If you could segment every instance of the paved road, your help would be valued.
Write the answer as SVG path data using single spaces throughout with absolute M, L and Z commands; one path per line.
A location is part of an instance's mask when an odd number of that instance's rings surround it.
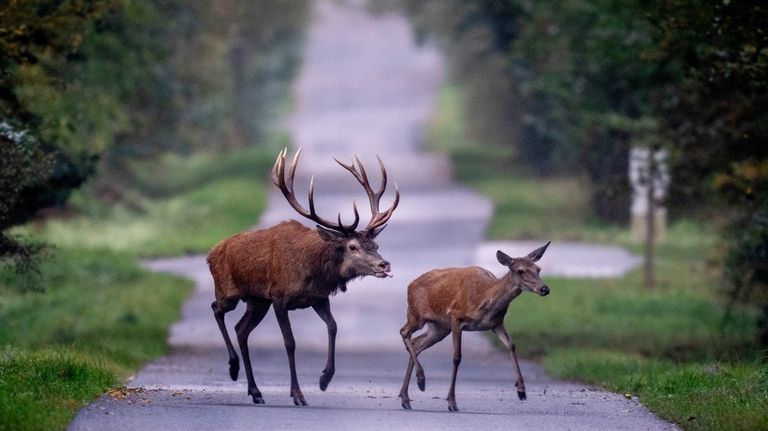
M 318 211 L 322 214 L 349 213 L 351 198 L 365 203 L 350 177 L 331 160 L 330 155 L 344 158 L 356 153 L 373 168 L 376 153 L 380 154 L 402 189 L 402 201 L 387 230 L 380 235 L 381 254 L 392 262 L 394 279 L 363 279 L 349 284 L 349 291 L 330 300 L 339 326 L 336 376 L 325 393 L 319 390 L 316 383 L 325 361 L 326 328 L 311 310 L 290 313 L 296 339 L 299 380 L 310 407 L 294 407 L 290 398 L 287 362 L 279 329 L 271 312 L 250 337 L 256 379 L 267 405 L 255 406 L 247 395 L 243 376 L 237 383 L 229 380 L 226 351 L 210 310 L 213 286 L 202 256 L 155 261 L 148 264 L 152 269 L 185 275 L 196 280 L 197 289 L 184 307 L 182 319 L 172 328 L 170 338 L 172 353 L 149 364 L 130 381 L 125 396 L 105 395 L 79 412 L 70 430 L 109 430 L 142 429 L 187 430 L 305 429 L 316 430 L 476 429 L 502 426 L 506 429 L 632 429 L 641 430 L 674 428 L 651 414 L 635 401 L 579 384 L 552 380 L 530 361 L 522 364 L 528 391 L 528 401 L 517 401 L 512 369 L 505 354 L 495 350 L 481 334 L 467 333 L 457 388 L 457 400 L 462 412 L 448 413 L 445 399 L 451 367 L 450 342 L 446 340 L 421 355 L 427 376 L 427 392 L 411 389 L 413 411 L 404 411 L 397 397 L 407 359 L 398 331 L 404 322 L 406 284 L 420 273 L 435 267 L 468 265 L 477 259 L 476 252 L 493 207 L 487 199 L 450 182 L 450 168 L 445 159 L 421 152 L 419 137 L 434 100 L 443 72 L 435 50 L 414 47 L 406 21 L 397 16 L 371 17 L 358 8 L 320 0 L 310 32 L 305 64 L 296 89 L 298 110 L 289 125 L 296 144 L 305 147 L 298 182 L 303 183 L 309 173 L 317 174 Z M 260 223 L 263 227 L 294 216 L 281 197 L 273 193 Z M 230 329 L 239 316 L 237 311 L 227 315 Z M 557 243 L 549 251 L 556 257 Z

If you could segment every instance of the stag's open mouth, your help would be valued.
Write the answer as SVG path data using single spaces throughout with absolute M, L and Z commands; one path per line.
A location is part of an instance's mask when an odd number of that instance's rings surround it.
M 388 271 L 375 271 L 373 274 L 374 277 L 379 278 L 383 278 L 392 277 L 390 270 L 386 270 Z

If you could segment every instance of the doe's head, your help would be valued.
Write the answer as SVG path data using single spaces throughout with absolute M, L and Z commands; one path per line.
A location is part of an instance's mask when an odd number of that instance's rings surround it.
M 550 293 L 549 287 L 544 283 L 540 277 L 540 268 L 536 263 L 543 255 L 550 243 L 548 241 L 545 245 L 533 251 L 524 257 L 512 258 L 500 250 L 497 251 L 497 259 L 502 265 L 507 266 L 516 287 L 520 287 L 523 290 L 530 291 L 544 297 Z

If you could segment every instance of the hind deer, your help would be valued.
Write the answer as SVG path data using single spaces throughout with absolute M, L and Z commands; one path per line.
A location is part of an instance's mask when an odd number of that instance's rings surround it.
M 377 191 L 373 191 L 363 166 L 356 156 L 350 165 L 335 160 L 353 175 L 363 187 L 368 197 L 372 214 L 368 225 L 360 231 L 356 230 L 360 220 L 357 208 L 353 202 L 354 220 L 350 225 L 342 224 L 340 213 L 336 223 L 320 217 L 315 211 L 314 196 L 314 176 L 310 182 L 308 197 L 309 211 L 297 201 L 293 188 L 294 177 L 301 149 L 294 155 L 287 180 L 284 173 L 287 149 L 280 152 L 273 168 L 272 179 L 295 211 L 318 224 L 315 230 L 307 227 L 294 220 L 282 222 L 270 228 L 236 234 L 218 243 L 210 252 L 207 259 L 215 288 L 215 300 L 211 306 L 229 354 L 230 377 L 236 381 L 239 371 L 239 359 L 234 349 L 225 325 L 224 315 L 236 307 L 239 301 L 246 301 L 247 309 L 235 327 L 239 348 L 244 362 L 248 386 L 248 393 L 255 404 L 263 404 L 264 400 L 254 380 L 247 342 L 249 334 L 261 321 L 272 305 L 282 334 L 289 362 L 291 384 L 290 393 L 295 405 L 307 405 L 298 383 L 294 359 L 295 343 L 288 315 L 290 310 L 312 307 L 327 326 L 328 340 L 327 362 L 319 380 L 320 389 L 325 391 L 335 372 L 335 339 L 337 328 L 330 308 L 329 295 L 346 290 L 346 284 L 352 279 L 369 275 L 379 278 L 390 277 L 390 263 L 380 256 L 374 239 L 383 230 L 398 204 L 400 196 L 397 184 L 393 204 L 385 211 L 379 211 L 379 202 L 386 189 L 387 177 L 383 163 L 378 159 L 381 171 L 381 185 Z
M 448 334 L 452 334 L 453 344 L 453 370 L 447 399 L 449 411 L 458 411 L 455 398 L 455 384 L 458 368 L 461 361 L 461 343 L 462 331 L 479 331 L 492 330 L 507 349 L 514 366 L 517 390 L 520 400 L 526 399 L 525 387 L 515 351 L 515 347 L 503 325 L 504 318 L 510 303 L 525 290 L 545 297 L 550 291 L 540 277 L 540 268 L 534 263 L 542 257 L 550 242 L 524 257 L 512 258 L 501 251 L 497 251 L 497 261 L 510 269 L 502 278 L 498 278 L 489 271 L 479 267 L 436 269 L 421 275 L 408 285 L 407 302 L 407 321 L 400 331 L 405 346 L 410 356 L 403 384 L 399 395 L 403 409 L 411 409 L 408 388 L 414 366 L 416 366 L 417 383 L 420 390 L 425 391 L 425 373 L 417 357 L 421 352 L 445 338 Z M 429 323 L 428 329 L 414 339 L 410 339 L 413 333 L 422 328 Z

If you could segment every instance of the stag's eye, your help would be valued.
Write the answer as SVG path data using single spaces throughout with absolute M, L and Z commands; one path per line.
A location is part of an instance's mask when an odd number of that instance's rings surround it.
M 348 248 L 349 248 L 350 251 L 354 251 L 357 250 L 357 246 L 353 244 L 350 244 Z
M 525 272 L 524 270 L 520 269 L 517 271 L 519 275 L 523 275 Z

